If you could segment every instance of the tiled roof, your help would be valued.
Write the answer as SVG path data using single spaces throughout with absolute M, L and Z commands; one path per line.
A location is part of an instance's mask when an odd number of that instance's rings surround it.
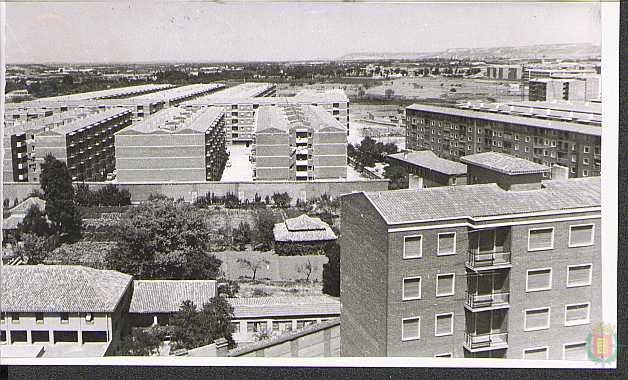
M 389 225 L 430 220 L 484 217 L 557 210 L 565 210 L 601 206 L 601 177 L 589 177 L 557 181 L 543 181 L 543 188 L 537 190 L 517 191 L 507 191 L 494 184 L 485 184 L 431 188 L 416 190 L 412 189 L 363 193 Z
M 16 266 L 3 266 L 0 270 L 1 296 L 1 308 L 3 312 L 113 312 L 129 287 L 133 276 L 110 270 L 99 270 L 81 266 L 59 265 L 18 265 Z
M 315 131 L 330 128 L 345 132 L 345 127 L 328 112 L 321 107 L 304 104 L 286 104 L 275 107 L 268 107 L 266 106 L 260 107 L 256 115 L 256 132 L 259 133 L 264 131 L 276 129 L 283 131 L 287 131 L 293 128 L 307 128 Z
M 129 311 L 131 313 L 172 313 L 178 311 L 183 301 L 190 300 L 199 308 L 204 304 L 209 302 L 211 298 L 216 296 L 216 280 L 136 280 L 134 283 L 134 290 Z
M 23 220 L 25 216 L 24 214 L 19 214 L 15 215 L 11 215 L 7 218 L 3 218 L 2 223 L 2 229 L 5 230 L 15 230 L 19 227 L 18 226 Z
M 277 107 L 268 107 L 264 106 L 259 108 L 256 114 L 256 132 L 258 133 L 266 131 L 270 131 L 277 130 L 282 131 L 287 133 L 289 131 L 290 125 L 286 114 L 281 108 Z
M 318 218 L 314 218 L 310 217 L 303 213 L 301 216 L 295 218 L 287 219 L 281 223 L 275 224 L 273 231 L 275 241 L 282 242 L 304 242 L 323 241 L 336 240 L 337 238 L 335 234 L 329 225 Z
M 135 101 L 170 101 L 177 100 L 191 96 L 198 96 L 206 93 L 210 91 L 216 90 L 224 87 L 224 84 L 218 83 L 209 83 L 205 84 L 201 83 L 186 85 L 184 86 L 172 88 L 162 91 L 140 95 L 132 98 Z
M 132 86 L 95 91 L 50 97 L 38 99 L 28 102 L 34 104 L 39 102 L 60 101 L 58 102 L 80 100 L 101 99 L 116 96 L 128 96 L 149 91 L 164 90 L 174 86 L 170 84 L 149 84 L 145 85 Z
M 485 152 L 461 157 L 460 160 L 464 163 L 478 166 L 508 175 L 514 175 L 540 173 L 547 172 L 551 170 L 549 167 L 524 159 L 512 156 L 507 154 L 496 152 Z
M 130 110 L 123 108 L 114 107 L 106 110 L 88 115 L 85 117 L 77 119 L 69 123 L 60 126 L 52 130 L 52 132 L 63 135 L 71 134 L 73 132 L 104 122 L 104 121 L 118 116 L 124 114 L 130 113 Z
M 259 318 L 289 316 L 324 315 L 340 315 L 341 304 L 338 298 L 323 295 L 321 296 L 278 296 L 262 297 L 240 298 L 229 298 L 229 303 L 234 307 L 234 319 L 249 318 Z
M 17 214 L 26 214 L 30 208 L 30 207 L 34 205 L 38 206 L 40 210 L 44 210 L 46 205 L 46 201 L 34 196 L 28 198 L 21 202 L 17 205 L 9 210 L 12 215 Z
M 269 83 L 248 82 L 221 90 L 198 98 L 184 103 L 184 105 L 197 104 L 212 104 L 212 102 L 239 99 L 243 99 L 256 97 L 271 88 L 274 85 Z
M 431 151 L 427 150 L 423 151 L 414 151 L 394 154 L 387 156 L 390 158 L 407 163 L 438 172 L 447 175 L 465 175 L 467 171 L 466 165 L 461 163 L 441 158 Z
M 204 133 L 218 122 L 224 111 L 221 107 L 212 107 L 192 109 L 188 109 L 177 107 L 171 107 L 149 116 L 142 120 L 116 133 L 119 134 L 134 134 L 138 133 L 145 134 L 174 134 L 183 131 L 195 131 L 200 133 Z

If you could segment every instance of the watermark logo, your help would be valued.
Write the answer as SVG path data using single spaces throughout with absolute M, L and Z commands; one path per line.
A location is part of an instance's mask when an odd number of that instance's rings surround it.
M 617 349 L 618 345 L 617 334 L 614 324 L 599 323 L 592 326 L 592 332 L 588 335 L 586 340 L 587 348 L 587 353 L 589 360 L 599 363 L 604 364 L 615 362 L 617 355 Z

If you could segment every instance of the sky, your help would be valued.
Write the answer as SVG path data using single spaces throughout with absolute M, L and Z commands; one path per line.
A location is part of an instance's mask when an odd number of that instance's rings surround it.
M 120 62 L 178 62 L 267 61 L 333 59 L 355 52 L 430 52 L 454 48 L 495 47 L 558 43 L 593 43 L 598 45 L 601 38 L 600 9 L 597 3 L 462 4 L 300 3 L 258 3 L 252 4 L 197 2 L 162 3 L 144 1 L 134 3 L 120 2 L 98 3 L 65 2 L 59 3 L 6 3 L 6 63 L 84 62 L 95 63 Z

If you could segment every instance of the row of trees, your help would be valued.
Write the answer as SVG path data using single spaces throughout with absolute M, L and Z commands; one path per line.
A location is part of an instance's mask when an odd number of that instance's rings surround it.
M 131 194 L 127 189 L 119 190 L 117 186 L 109 184 L 95 191 L 90 189 L 88 184 L 81 183 L 76 186 L 75 194 L 76 202 L 81 206 L 89 207 L 98 206 L 125 206 L 131 204 Z
M 221 205 L 227 208 L 264 208 L 271 205 L 274 205 L 281 208 L 286 208 L 290 206 L 292 199 L 287 192 L 281 193 L 275 193 L 271 196 L 266 195 L 264 199 L 256 193 L 253 201 L 246 199 L 239 199 L 237 194 L 229 192 L 222 196 L 217 195 L 214 193 L 210 192 L 205 195 L 197 197 L 194 202 L 195 206 L 200 207 L 207 207 L 213 205 Z

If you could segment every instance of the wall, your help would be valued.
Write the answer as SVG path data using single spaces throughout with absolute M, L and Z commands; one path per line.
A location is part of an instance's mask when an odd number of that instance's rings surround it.
M 183 197 L 186 201 L 192 201 L 199 196 L 204 195 L 211 191 L 217 195 L 224 195 L 229 192 L 238 194 L 241 199 L 253 200 L 256 193 L 263 198 L 267 195 L 271 196 L 275 193 L 287 192 L 293 200 L 306 198 L 315 199 L 326 193 L 334 198 L 347 193 L 365 191 L 382 191 L 388 189 L 388 180 L 348 181 L 340 181 L 327 180 L 314 182 L 296 181 L 280 181 L 230 182 L 188 182 L 170 183 L 166 182 L 126 183 L 116 183 L 119 189 L 127 189 L 131 194 L 133 203 L 147 200 L 151 194 L 160 193 L 176 199 Z M 25 199 L 32 190 L 41 188 L 38 183 L 3 182 L 3 198 L 13 200 L 14 198 Z M 86 182 L 92 190 L 96 190 L 108 184 L 103 182 Z
M 216 252 L 213 254 L 223 262 L 221 268 L 224 272 L 227 279 L 237 280 L 242 277 L 252 277 L 251 271 L 237 262 L 238 258 L 246 259 L 254 263 L 264 260 L 268 260 L 269 264 L 262 263 L 256 274 L 256 280 L 269 279 L 275 281 L 287 281 L 307 278 L 305 273 L 298 273 L 297 266 L 304 265 L 309 261 L 314 268 L 310 277 L 310 281 L 322 281 L 322 273 L 323 265 L 329 261 L 325 255 L 293 256 L 280 256 L 276 255 L 271 251 L 267 252 L 247 251 L 238 252 L 236 251 L 225 251 L 223 252 Z

